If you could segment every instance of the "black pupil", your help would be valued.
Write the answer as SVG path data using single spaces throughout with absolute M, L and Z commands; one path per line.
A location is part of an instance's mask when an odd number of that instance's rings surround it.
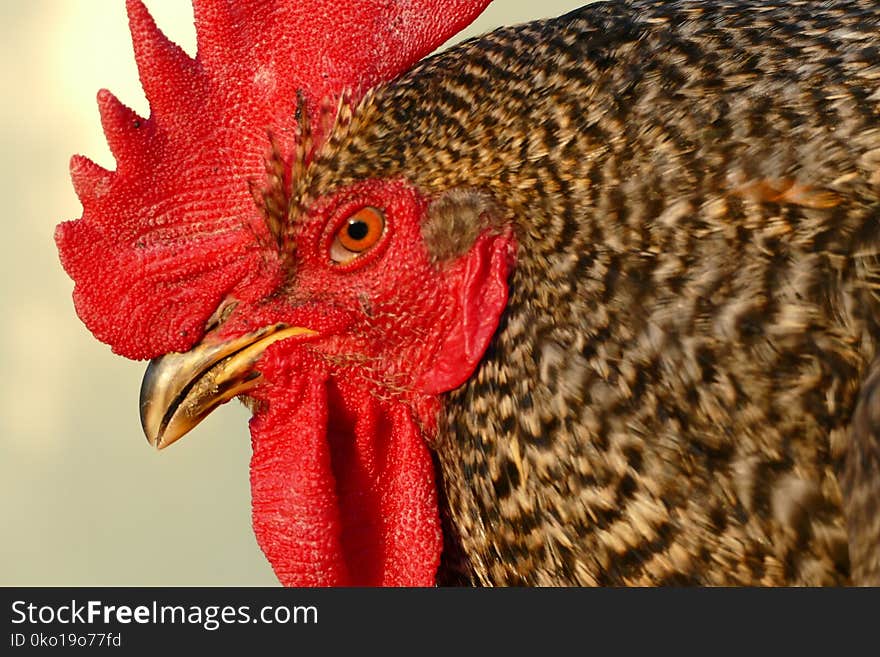
M 348 236 L 352 239 L 358 241 L 362 240 L 367 237 L 369 230 L 368 225 L 362 221 L 357 220 L 349 222 L 347 229 Z

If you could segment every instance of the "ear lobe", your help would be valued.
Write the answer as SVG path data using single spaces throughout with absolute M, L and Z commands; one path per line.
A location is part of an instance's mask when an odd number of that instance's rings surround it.
M 474 372 L 497 329 L 508 299 L 508 277 L 513 264 L 515 242 L 510 232 L 503 234 L 483 234 L 469 251 L 454 264 L 454 271 L 450 272 L 451 291 L 458 305 L 451 325 L 438 328 L 442 341 L 434 361 L 418 380 L 417 389 L 427 394 L 438 394 L 452 390 L 463 384 Z

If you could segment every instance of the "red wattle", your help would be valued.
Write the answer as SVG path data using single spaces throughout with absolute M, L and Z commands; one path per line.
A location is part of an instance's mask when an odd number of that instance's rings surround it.
M 408 406 L 398 401 L 377 399 L 362 380 L 332 378 L 320 362 L 303 351 L 269 350 L 260 363 L 265 382 L 254 395 L 261 404 L 251 422 L 253 449 L 251 472 L 254 529 L 258 541 L 282 584 L 289 586 L 433 586 L 443 546 L 431 456 Z

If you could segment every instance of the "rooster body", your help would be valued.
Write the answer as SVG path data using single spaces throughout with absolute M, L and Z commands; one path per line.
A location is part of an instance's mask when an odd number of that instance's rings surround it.
M 592 5 L 554 20 L 505 29 L 435 57 L 365 102 L 343 142 L 315 166 L 314 188 L 326 190 L 367 177 L 404 177 L 431 196 L 456 188 L 484 190 L 514 226 L 519 245 L 507 310 L 494 343 L 474 376 L 447 399 L 444 427 L 434 446 L 449 507 L 448 532 L 460 540 L 459 562 L 451 565 L 465 580 L 487 584 L 837 584 L 850 581 L 849 546 L 866 573 L 878 574 L 878 443 L 872 429 L 855 436 L 851 420 L 863 389 L 863 404 L 877 404 L 863 385 L 875 360 L 880 266 L 880 133 L 878 96 L 880 13 L 872 2 L 835 3 L 834 8 L 677 2 L 609 3 Z M 840 481 L 850 501 L 865 496 L 865 508 L 854 505 L 849 539 Z
M 349 438 L 361 445 L 365 422 L 407 454 L 415 447 L 398 437 L 410 431 L 431 449 L 436 483 L 443 550 L 436 582 L 494 585 L 747 585 L 880 583 L 880 458 L 877 342 L 880 337 L 880 9 L 872 1 L 851 0 L 817 5 L 760 2 L 599 2 L 562 17 L 496 31 L 447 50 L 340 109 L 321 144 L 290 166 L 275 152 L 261 206 L 286 268 L 285 284 L 259 304 L 237 300 L 207 325 L 229 333 L 276 321 L 296 326 L 303 306 L 325 303 L 310 326 L 345 337 L 308 343 L 292 357 L 274 345 L 257 366 L 269 383 L 248 393 L 254 406 L 255 528 L 266 553 L 286 583 L 327 583 L 320 573 L 337 567 L 333 559 L 299 580 L 282 556 L 301 537 L 258 514 L 281 513 L 295 477 L 260 488 L 260 473 L 290 467 L 278 454 L 291 446 L 279 437 L 297 408 L 308 406 L 315 423 L 326 423 L 342 518 L 363 515 L 340 479 L 357 459 L 339 445 Z M 399 258 L 365 282 L 350 277 L 337 288 L 308 249 L 327 242 L 325 222 L 340 207 L 383 206 L 389 219 L 411 200 L 417 220 L 396 220 L 409 245 L 373 258 Z M 348 520 L 341 532 L 346 568 L 373 568 L 355 555 L 373 530 L 354 535 Z M 485 278 L 473 312 L 466 292 L 457 292 L 464 319 L 444 307 L 444 290 L 466 289 Z M 397 537 L 430 503 L 406 510 L 384 536 Z M 432 347 L 435 327 L 460 324 L 465 336 Z M 309 370 L 327 391 L 285 378 Z M 280 318 L 279 296 L 294 310 Z M 451 375 L 456 358 L 472 364 Z M 257 308 L 246 322 L 237 317 L 250 306 Z M 312 552 L 323 538 L 308 534 Z M 351 388 L 370 389 L 365 402 Z

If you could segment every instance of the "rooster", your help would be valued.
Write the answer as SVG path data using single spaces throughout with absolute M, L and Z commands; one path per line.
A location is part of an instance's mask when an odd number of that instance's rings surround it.
M 103 126 L 118 167 L 110 172 L 77 155 L 70 167 L 84 216 L 58 226 L 56 239 L 79 316 L 96 337 L 127 358 L 151 359 L 141 389 L 141 420 L 150 443 L 162 449 L 184 435 L 217 406 L 238 396 L 251 408 L 253 526 L 259 544 L 284 585 L 663 585 L 880 584 L 880 298 L 880 7 L 867 0 L 806 5 L 767 1 L 611 0 L 553 19 L 502 29 L 418 61 L 476 17 L 489 1 L 194 0 L 198 54 L 192 59 L 159 31 L 140 0 L 127 0 L 136 58 L 152 115 L 141 118 L 104 90 L 98 96 Z

